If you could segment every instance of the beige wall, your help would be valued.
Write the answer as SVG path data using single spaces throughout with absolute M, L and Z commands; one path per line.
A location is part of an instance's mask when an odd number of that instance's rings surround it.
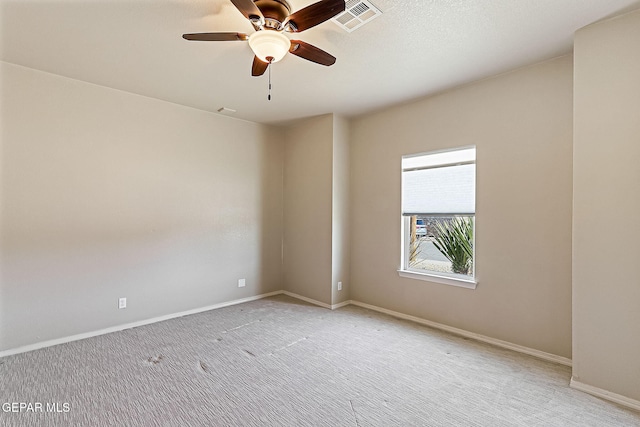
M 329 305 L 337 304 L 349 300 L 350 253 L 349 248 L 349 126 L 347 119 L 330 114 L 298 121 L 285 129 L 284 194 L 284 289 L 295 294 Z M 340 280 L 344 288 L 338 292 L 337 285 Z
M 333 115 L 325 115 L 300 121 L 285 130 L 284 171 L 284 288 L 288 291 L 327 304 L 332 304 L 332 176 L 333 154 Z
M 350 227 L 349 208 L 350 204 L 349 193 L 349 180 L 350 176 L 349 157 L 349 124 L 346 119 L 334 115 L 333 122 L 333 156 L 332 199 L 332 304 L 337 304 L 350 300 L 349 288 L 350 276 Z M 342 290 L 338 290 L 338 282 L 342 282 Z
M 640 401 L 640 282 L 637 265 L 640 258 L 640 226 L 637 221 L 640 204 L 640 52 L 640 10 L 630 14 L 586 27 L 575 34 L 575 107 L 574 174 L 573 331 L 574 337 L 573 380 Z
M 2 94 L 1 223 L 1 350 L 100 329 L 282 289 L 281 247 L 282 225 L 282 170 L 283 148 L 274 129 L 4 63 L 1 63 Z M 118 297 L 128 297 L 128 309 L 117 308 Z M 239 277 L 248 280 L 245 288 L 236 287 Z
M 360 301 L 561 356 L 571 358 L 571 230 L 572 164 L 572 58 L 567 56 L 479 82 L 429 98 L 361 117 L 352 123 L 351 169 L 351 298 Z M 400 225 L 401 155 L 464 146 L 477 146 L 476 270 L 479 286 L 473 290 L 399 277 L 397 271 L 400 265 Z

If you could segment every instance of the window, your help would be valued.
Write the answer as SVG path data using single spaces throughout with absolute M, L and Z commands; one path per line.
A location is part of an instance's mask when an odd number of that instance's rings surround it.
M 467 287 L 475 288 L 474 238 L 475 222 L 475 191 L 476 151 L 475 147 L 466 147 L 460 149 L 406 156 L 402 157 L 402 266 L 399 273 L 403 276 Z

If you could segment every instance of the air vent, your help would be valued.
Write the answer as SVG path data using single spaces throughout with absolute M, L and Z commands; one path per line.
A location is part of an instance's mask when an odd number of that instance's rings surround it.
M 333 18 L 332 21 L 346 31 L 351 32 L 369 22 L 381 14 L 381 11 L 368 1 L 366 0 L 347 0 L 345 11 Z
M 222 107 L 217 110 L 218 112 L 218 113 L 226 115 L 232 115 L 236 113 L 236 110 L 230 108 L 224 107 Z

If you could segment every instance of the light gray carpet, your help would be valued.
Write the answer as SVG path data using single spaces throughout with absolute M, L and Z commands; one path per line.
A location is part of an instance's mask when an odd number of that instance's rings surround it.
M 58 403 L 60 412 L 0 413 L 1 426 L 375 426 L 640 426 L 640 414 L 568 388 L 571 369 L 352 306 L 332 311 L 310 305 L 283 295 L 0 359 L 1 401 L 5 402 Z M 64 412 L 63 403 L 69 403 L 69 412 Z

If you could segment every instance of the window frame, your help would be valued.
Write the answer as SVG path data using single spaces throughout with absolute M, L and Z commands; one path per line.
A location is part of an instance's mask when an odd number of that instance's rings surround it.
M 478 282 L 476 275 L 476 235 L 475 231 L 476 225 L 476 216 L 475 209 L 472 215 L 468 213 L 453 214 L 416 214 L 425 217 L 460 216 L 468 216 L 473 218 L 473 225 L 474 229 L 473 238 L 473 257 L 472 274 L 467 277 L 454 273 L 449 273 L 426 270 L 413 268 L 409 266 L 409 257 L 411 240 L 410 235 L 410 224 L 411 216 L 403 214 L 402 210 L 403 206 L 401 201 L 401 254 L 400 267 L 397 271 L 400 277 L 426 281 L 470 289 L 476 289 Z M 466 146 L 452 149 L 433 151 L 402 156 L 402 159 L 443 153 L 464 150 L 473 148 L 475 150 L 476 146 Z M 442 163 L 437 166 L 442 167 L 452 166 L 456 164 Z M 401 175 L 406 171 L 401 164 Z M 477 158 L 477 154 L 472 164 L 476 164 Z M 474 194 L 476 193 L 477 187 L 477 183 L 474 187 Z M 401 192 L 405 190 L 402 183 Z

